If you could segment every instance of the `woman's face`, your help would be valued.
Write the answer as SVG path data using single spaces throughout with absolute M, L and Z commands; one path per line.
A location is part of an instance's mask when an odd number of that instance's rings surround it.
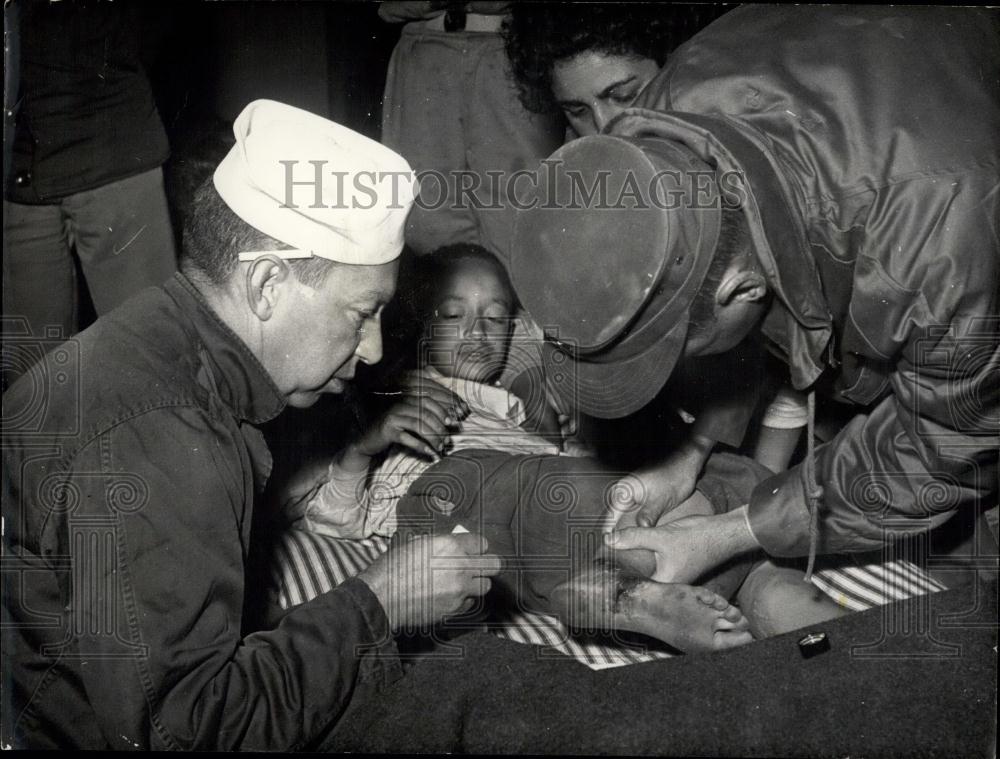
M 554 97 L 578 137 L 599 133 L 613 117 L 632 104 L 644 87 L 660 70 L 655 60 L 633 55 L 610 54 L 594 51 L 587 51 L 559 61 L 553 66 L 552 85 Z

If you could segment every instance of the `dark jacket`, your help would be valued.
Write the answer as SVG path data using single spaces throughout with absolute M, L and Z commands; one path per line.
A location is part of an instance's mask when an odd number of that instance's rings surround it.
M 20 379 L 4 397 L 3 480 L 4 554 L 3 741 L 14 746 L 167 749 L 294 749 L 310 743 L 338 718 L 360 681 L 399 674 L 399 662 L 383 609 L 366 584 L 356 578 L 289 612 L 274 630 L 243 635 L 240 628 L 249 593 L 262 590 L 245 584 L 253 507 L 270 471 L 271 458 L 257 425 L 278 415 L 285 401 L 251 351 L 219 320 L 189 282 L 180 274 L 160 288 L 148 289 L 45 357 L 43 375 L 33 371 Z
M 883 545 L 887 530 L 933 527 L 959 509 L 985 503 L 996 490 L 1000 418 L 1000 323 L 998 316 L 1000 253 L 1000 46 L 995 13 L 965 9 L 838 6 L 816 7 L 749 6 L 727 13 L 680 48 L 632 109 L 607 128 L 616 135 L 659 134 L 684 142 L 720 172 L 742 172 L 753 244 L 776 298 L 762 328 L 771 346 L 789 365 L 793 384 L 800 390 L 828 385 L 835 400 L 858 405 L 860 413 L 816 455 L 817 477 L 824 490 L 820 510 L 819 551 L 861 551 Z M 779 556 L 803 555 L 809 550 L 809 518 L 800 466 L 760 484 L 749 503 L 750 527 L 766 551 Z
M 133 0 L 54 2 L 33 0 L 21 4 L 17 32 L 20 37 L 19 85 L 16 99 L 13 148 L 10 170 L 5 170 L 5 198 L 18 203 L 46 203 L 159 167 L 169 156 L 168 142 L 140 56 L 141 6 Z

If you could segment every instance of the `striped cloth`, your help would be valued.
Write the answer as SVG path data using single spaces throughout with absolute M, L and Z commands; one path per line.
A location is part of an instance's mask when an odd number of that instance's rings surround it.
M 285 531 L 278 543 L 272 571 L 280 606 L 286 609 L 305 602 L 359 573 L 387 549 L 390 540 L 380 537 L 357 540 L 338 539 L 302 530 L 291 529 Z M 589 639 L 575 636 L 554 616 L 532 612 L 510 611 L 486 624 L 491 633 L 518 643 L 540 646 L 539 657 L 566 655 L 596 670 L 672 657 L 670 650 L 632 642 L 625 636 L 617 636 L 613 639 Z M 838 557 L 842 563 L 817 570 L 811 582 L 841 606 L 855 611 L 945 589 L 911 561 L 898 560 L 860 565 Z
M 357 574 L 388 548 L 389 539 L 376 537 L 360 540 L 337 539 L 302 530 L 292 529 L 286 531 L 277 545 L 273 570 L 280 606 L 286 609 L 305 602 Z M 608 640 L 585 640 L 570 635 L 568 629 L 554 616 L 532 612 L 512 611 L 485 624 L 490 632 L 515 642 L 543 647 L 539 652 L 539 657 L 567 655 L 594 669 L 600 669 L 665 658 L 673 655 L 665 648 L 659 649 L 622 639 Z
M 912 561 L 900 559 L 880 562 L 860 563 L 849 557 L 837 557 L 840 561 L 839 565 L 817 570 L 812 576 L 812 583 L 838 604 L 853 611 L 861 611 L 895 601 L 944 590 L 945 586 L 934 579 Z

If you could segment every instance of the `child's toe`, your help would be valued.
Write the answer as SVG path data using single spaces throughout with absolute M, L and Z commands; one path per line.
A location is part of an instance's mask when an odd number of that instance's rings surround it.
M 730 606 L 729 602 L 714 592 L 707 588 L 700 587 L 695 589 L 696 596 L 700 602 L 718 611 L 723 612 Z
M 725 649 L 738 647 L 753 642 L 754 638 L 748 631 L 718 631 L 714 633 L 714 641 L 717 649 Z

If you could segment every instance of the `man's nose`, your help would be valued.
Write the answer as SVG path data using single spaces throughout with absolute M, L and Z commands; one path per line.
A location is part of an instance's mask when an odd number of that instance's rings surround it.
M 369 365 L 377 364 L 381 359 L 383 355 L 383 348 L 381 332 L 381 328 L 378 323 L 370 327 L 366 327 L 362 333 L 361 338 L 355 353 L 359 360 L 363 363 Z

